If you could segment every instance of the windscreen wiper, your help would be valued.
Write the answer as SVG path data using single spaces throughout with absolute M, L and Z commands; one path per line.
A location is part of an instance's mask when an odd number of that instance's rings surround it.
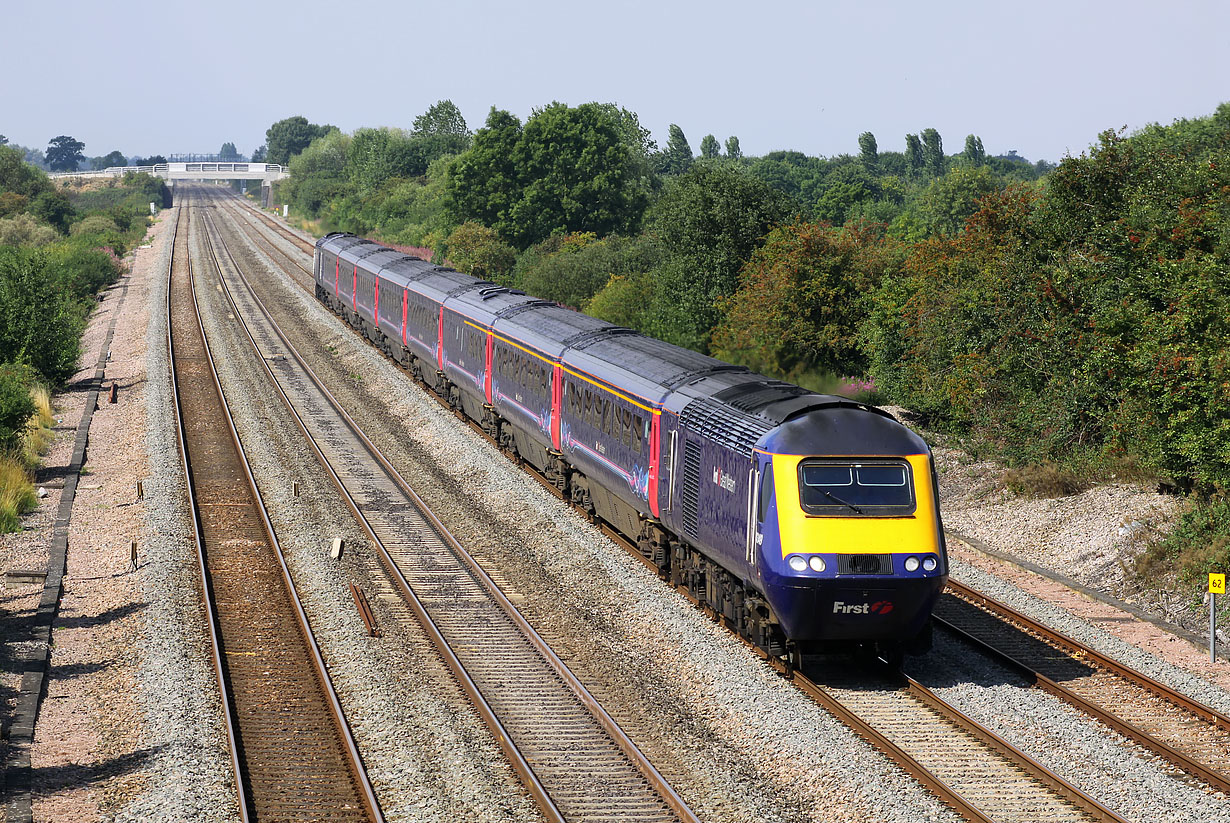
M 852 510 L 856 513 L 861 515 L 864 512 L 860 508 L 838 497 L 827 490 L 821 489 L 822 493 L 833 501 Z

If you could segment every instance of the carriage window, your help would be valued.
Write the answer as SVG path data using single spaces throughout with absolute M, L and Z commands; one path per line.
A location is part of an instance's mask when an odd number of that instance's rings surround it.
M 799 465 L 800 499 L 803 509 L 809 513 L 835 516 L 880 515 L 900 516 L 914 513 L 915 507 L 911 470 L 909 464 L 902 461 L 863 462 L 806 460 Z
M 644 422 L 640 415 L 634 415 L 632 429 L 632 447 L 635 452 L 640 453 L 643 447 L 643 440 L 647 435 L 647 430 L 644 426 Z

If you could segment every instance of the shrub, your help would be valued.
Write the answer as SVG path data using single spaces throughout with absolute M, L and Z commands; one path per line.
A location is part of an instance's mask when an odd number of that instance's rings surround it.
M 118 233 L 120 229 L 113 218 L 100 214 L 93 214 L 82 219 L 71 226 L 69 234 L 73 236 L 90 235 L 110 235 Z
M 0 366 L 0 451 L 12 454 L 16 453 L 21 443 L 21 439 L 31 418 L 35 415 L 37 409 L 29 388 L 30 375 L 27 369 L 12 364 Z
M 80 349 L 80 337 L 85 321 L 85 311 L 66 284 L 56 280 L 45 252 L 33 250 L 0 248 L 0 358 L 4 362 L 29 364 L 43 379 L 56 383 L 75 372 Z
M 1004 486 L 1019 495 L 1043 498 L 1055 498 L 1077 494 L 1089 488 L 1089 482 L 1070 469 L 1049 461 L 1006 470 L 1003 479 Z
M 58 235 L 54 228 L 40 223 L 32 215 L 20 213 L 8 218 L 0 218 L 0 246 L 23 246 L 38 247 L 48 245 L 57 239 Z

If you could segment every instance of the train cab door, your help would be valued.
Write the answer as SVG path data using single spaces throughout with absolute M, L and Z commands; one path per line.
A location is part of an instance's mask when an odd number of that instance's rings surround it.
M 770 510 L 774 508 L 772 457 L 756 452 L 749 482 L 749 518 L 748 539 L 746 549 L 746 561 L 759 572 L 758 558 L 765 541 L 765 533 L 766 523 L 770 522 Z

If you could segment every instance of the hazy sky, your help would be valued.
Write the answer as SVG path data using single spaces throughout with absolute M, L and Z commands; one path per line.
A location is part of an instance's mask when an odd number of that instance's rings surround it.
M 148 0 L 62 0 L 51 5 L 8 1 L 0 14 L 4 29 L 0 61 L 0 132 L 13 142 L 41 149 L 59 133 L 84 141 L 87 157 L 118 150 L 127 155 L 215 152 L 227 140 L 247 155 L 262 142 L 271 122 L 296 114 L 344 129 L 385 125 L 406 127 L 435 100 L 450 98 L 460 107 L 472 129 L 481 126 L 492 104 L 524 118 L 546 102 L 612 101 L 636 112 L 662 145 L 670 122 L 682 126 L 695 152 L 704 134 L 737 135 L 747 155 L 788 148 L 826 156 L 857 152 L 857 134 L 872 130 L 882 150 L 902 150 L 906 133 L 936 127 L 949 154 L 961 150 L 967 133 L 980 134 L 988 154 L 1016 151 L 1032 160 L 1082 153 L 1101 131 L 1208 114 L 1230 97 L 1230 4 L 1222 0 L 1030 0 L 1013 4 L 960 0 L 689 2 L 666 0 L 597 3 L 526 0 L 516 3 L 446 0 L 426 3 L 385 0 L 178 3 Z

